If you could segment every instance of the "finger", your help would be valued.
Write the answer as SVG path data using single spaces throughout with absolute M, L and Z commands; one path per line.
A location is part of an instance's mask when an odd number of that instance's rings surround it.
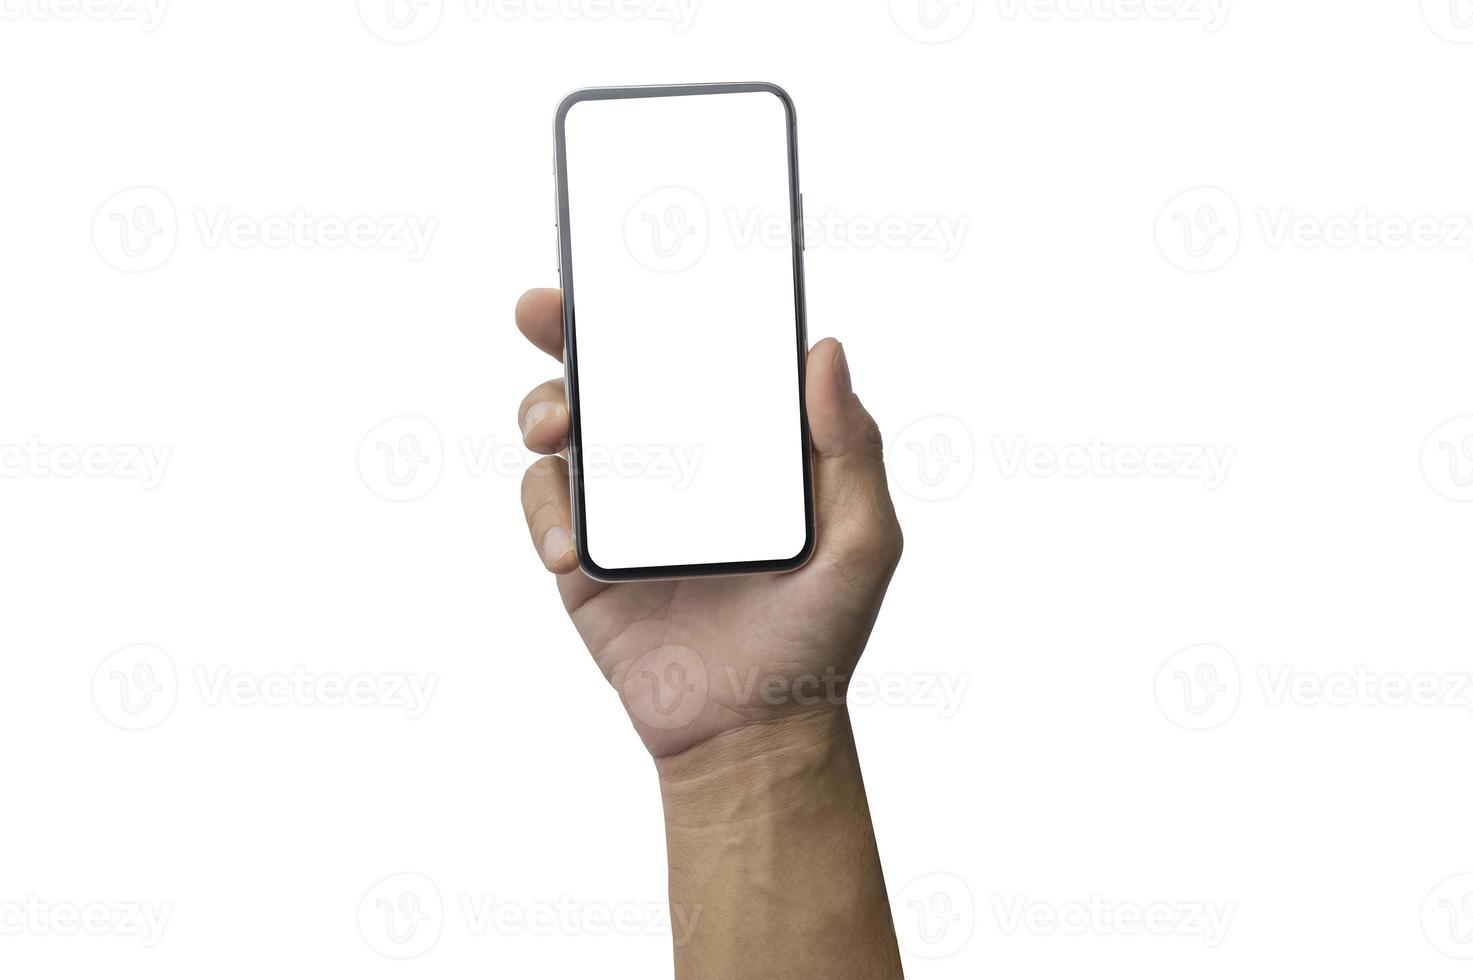
M 811 348 L 807 361 L 806 386 L 806 404 L 815 454 L 821 458 L 854 455 L 882 460 L 883 450 L 880 434 L 877 426 L 854 393 L 846 354 L 841 344 L 832 338 L 826 338 Z
M 831 338 L 820 341 L 808 353 L 806 379 L 806 404 L 815 459 L 815 487 L 820 528 L 818 548 L 834 553 L 859 553 L 877 557 L 891 568 L 898 562 L 903 540 L 889 493 L 883 457 L 883 443 L 879 428 L 854 392 L 848 362 L 843 346 Z
M 528 291 L 521 296 L 516 305 L 515 320 L 522 333 L 538 348 L 561 361 L 563 352 L 562 297 L 561 290 L 554 288 L 537 288 Z
M 544 454 L 558 453 L 567 445 L 570 427 L 563 380 L 559 378 L 545 382 L 532 390 L 523 400 L 518 411 L 518 419 L 526 447 L 532 451 Z
M 569 572 L 578 567 L 571 530 L 568 475 L 565 461 L 559 456 L 548 456 L 535 462 L 524 474 L 521 493 L 525 516 L 533 542 L 547 569 L 560 574 Z

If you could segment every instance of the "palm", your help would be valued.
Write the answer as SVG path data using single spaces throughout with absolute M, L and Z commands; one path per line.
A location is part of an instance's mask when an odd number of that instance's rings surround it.
M 560 577 L 560 591 L 571 618 L 605 676 L 620 693 L 639 734 L 654 756 L 667 756 L 735 727 L 837 700 L 860 652 L 873 617 L 873 587 L 856 589 L 822 553 L 801 569 L 790 574 L 616 584 L 598 584 L 577 571 Z
M 850 389 L 847 361 L 835 340 L 816 344 L 807 359 L 806 406 L 813 443 L 818 548 L 810 562 L 793 573 L 612 584 L 594 582 L 578 570 L 570 532 L 567 465 L 557 454 L 536 462 L 524 476 L 522 497 L 530 531 L 547 567 L 556 573 L 564 605 L 600 669 L 619 693 L 639 734 L 655 757 L 671 755 L 734 728 L 841 701 L 848 678 L 862 652 L 901 549 L 901 537 L 887 489 L 878 428 Z M 569 426 L 561 379 L 540 384 L 524 399 L 519 414 L 527 446 L 554 455 L 566 446 Z M 537 348 L 561 358 L 561 295 L 555 290 L 532 290 L 517 305 L 517 324 Z

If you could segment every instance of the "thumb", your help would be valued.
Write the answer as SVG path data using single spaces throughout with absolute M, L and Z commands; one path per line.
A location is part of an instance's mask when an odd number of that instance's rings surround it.
M 821 459 L 855 455 L 882 459 L 883 449 L 877 425 L 854 394 L 848 362 L 842 344 L 831 337 L 816 343 L 808 354 L 806 376 L 806 405 L 815 456 Z
M 806 373 L 806 404 L 815 462 L 815 483 L 820 553 L 862 555 L 868 560 L 893 569 L 901 549 L 901 534 L 888 490 L 880 429 L 854 393 L 847 359 L 841 343 L 831 338 L 820 341 L 809 351 Z

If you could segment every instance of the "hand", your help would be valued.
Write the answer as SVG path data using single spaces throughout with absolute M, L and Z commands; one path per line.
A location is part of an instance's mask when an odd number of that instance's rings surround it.
M 535 387 L 522 402 L 518 415 L 527 448 L 546 455 L 524 474 L 522 500 L 533 542 L 548 569 L 555 573 L 564 605 L 599 667 L 621 696 L 638 733 L 656 760 L 674 756 L 718 736 L 747 726 L 841 707 L 845 686 L 863 650 L 902 549 L 902 537 L 887 488 L 879 429 L 852 391 L 846 356 L 839 342 L 826 338 L 811 348 L 807 359 L 806 394 L 814 457 L 817 551 L 807 564 L 792 573 L 610 584 L 593 581 L 579 570 L 572 540 L 567 462 L 560 456 L 570 437 L 564 382 L 558 378 Z M 563 340 L 560 290 L 535 288 L 522 296 L 515 311 L 518 327 L 535 346 L 561 361 Z

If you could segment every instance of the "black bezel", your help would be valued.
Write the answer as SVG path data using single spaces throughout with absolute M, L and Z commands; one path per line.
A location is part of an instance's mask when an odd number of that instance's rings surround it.
M 569 449 L 570 492 L 577 556 L 584 572 L 598 581 L 617 581 L 792 571 L 806 562 L 815 549 L 816 537 L 810 434 L 806 410 L 806 322 L 802 251 L 802 218 L 797 159 L 796 114 L 792 100 L 782 88 L 771 83 L 747 82 L 587 88 L 572 92 L 558 104 L 555 122 L 555 170 L 559 277 L 563 300 L 564 368 L 571 427 Z M 595 563 L 589 554 L 584 502 L 581 425 L 576 348 L 576 310 L 569 227 L 565 126 L 566 115 L 578 101 L 763 92 L 778 97 L 786 112 L 794 290 L 799 412 L 806 525 L 805 546 L 793 557 L 765 560 L 606 569 Z

